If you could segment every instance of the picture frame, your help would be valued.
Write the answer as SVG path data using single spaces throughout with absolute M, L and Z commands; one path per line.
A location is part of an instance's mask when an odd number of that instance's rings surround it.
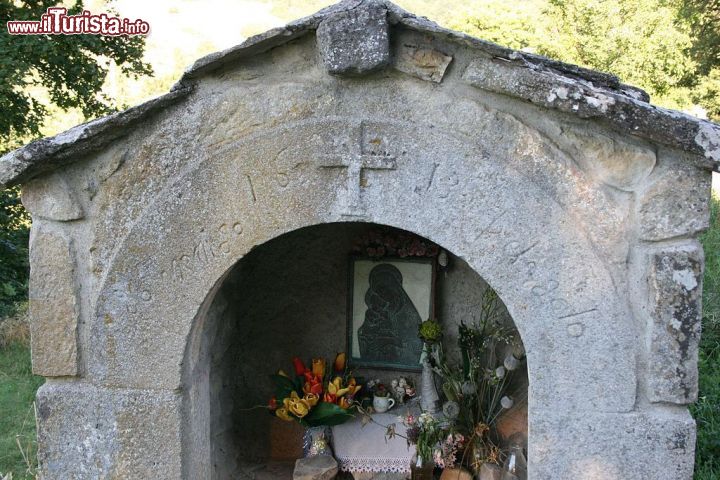
M 418 335 L 419 323 L 435 316 L 436 257 L 392 257 L 374 258 L 362 256 L 352 256 L 349 260 L 347 322 L 347 349 L 351 366 L 355 367 L 409 371 L 421 371 L 420 358 L 423 344 Z

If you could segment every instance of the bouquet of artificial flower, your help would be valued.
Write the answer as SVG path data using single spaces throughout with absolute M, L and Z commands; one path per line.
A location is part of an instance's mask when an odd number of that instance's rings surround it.
M 346 371 L 346 357 L 343 352 L 337 355 L 331 372 L 326 372 L 326 359 L 318 358 L 312 359 L 312 368 L 307 368 L 299 357 L 293 358 L 293 363 L 295 375 L 294 379 L 282 370 L 271 376 L 276 385 L 276 391 L 267 408 L 277 417 L 287 421 L 296 421 L 307 427 L 329 426 L 341 424 L 353 417 L 352 411 L 355 406 L 355 397 L 362 387 Z

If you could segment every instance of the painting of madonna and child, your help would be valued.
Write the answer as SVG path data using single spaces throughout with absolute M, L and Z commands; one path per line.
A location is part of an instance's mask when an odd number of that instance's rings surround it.
M 377 260 L 355 257 L 351 261 L 350 276 L 350 294 L 348 327 L 351 361 L 354 366 L 419 371 L 422 346 L 418 333 L 419 323 L 433 317 L 434 301 L 434 259 L 387 259 Z

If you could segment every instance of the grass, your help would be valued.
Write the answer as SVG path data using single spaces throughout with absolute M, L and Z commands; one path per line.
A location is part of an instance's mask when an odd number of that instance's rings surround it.
M 34 479 L 34 471 L 36 450 L 35 433 L 35 419 L 33 403 L 36 391 L 43 382 L 42 377 L 32 375 L 27 330 L 27 323 L 17 318 L 0 322 L 0 386 L 0 447 L 0 476 L 12 474 L 12 480 Z
M 712 200 L 711 227 L 701 238 L 704 247 L 706 259 L 703 294 L 703 329 L 699 359 L 700 387 L 699 401 L 690 408 L 697 423 L 698 431 L 695 472 L 695 480 L 720 480 L 720 197 L 716 196 Z

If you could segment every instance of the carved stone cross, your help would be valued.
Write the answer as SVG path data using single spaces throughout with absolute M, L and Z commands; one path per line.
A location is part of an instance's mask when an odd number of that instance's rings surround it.
M 364 170 L 393 170 L 397 169 L 395 156 L 383 153 L 366 153 L 364 146 L 364 124 L 354 126 L 351 136 L 350 151 L 345 153 L 322 155 L 320 161 L 320 168 L 338 168 L 347 169 L 347 193 L 346 216 L 361 216 L 364 212 L 361 197 L 361 188 L 365 186 Z

